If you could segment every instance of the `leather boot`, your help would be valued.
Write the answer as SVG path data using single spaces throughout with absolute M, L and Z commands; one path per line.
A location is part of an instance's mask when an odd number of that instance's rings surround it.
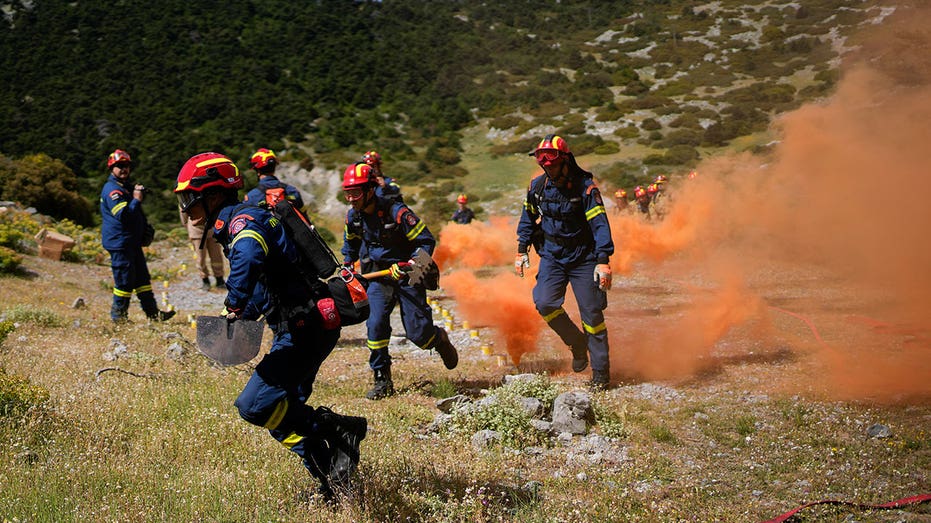
M 211 287 L 210 284 L 209 278 L 203 278 L 202 281 L 201 290 L 209 291 Z
M 318 421 L 319 433 L 329 445 L 331 456 L 326 472 L 328 486 L 335 490 L 346 490 L 349 486 L 350 478 L 359 463 L 360 457 L 359 447 L 367 432 L 367 421 L 364 417 L 340 415 L 325 407 L 320 407 L 316 410 Z
M 458 361 L 458 354 L 456 349 L 451 343 L 445 330 L 440 327 L 436 327 L 436 340 L 434 344 L 434 347 L 439 354 L 446 368 L 451 370 L 457 367 Z
M 593 390 L 604 390 L 609 388 L 610 384 L 610 376 L 608 370 L 592 370 L 592 378 L 588 385 Z
M 164 311 L 158 310 L 152 314 L 146 315 L 150 320 L 155 321 L 163 322 L 168 320 L 175 316 L 176 312 L 175 310 Z
M 226 287 L 224 278 L 220 276 L 216 277 L 216 288 L 221 289 L 225 289 Z
M 378 369 L 374 371 L 374 387 L 366 394 L 366 398 L 372 400 L 377 400 L 394 394 L 394 389 L 392 380 L 390 367 L 386 367 L 383 369 Z
M 587 346 L 583 345 L 570 347 L 573 356 L 572 365 L 572 370 L 577 373 L 584 371 L 588 365 L 588 351 Z

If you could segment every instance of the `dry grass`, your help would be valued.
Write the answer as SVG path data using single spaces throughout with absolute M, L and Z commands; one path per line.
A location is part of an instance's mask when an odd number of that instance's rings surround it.
M 231 404 L 248 377 L 250 367 L 217 368 L 193 351 L 179 361 L 165 357 L 170 343 L 194 338 L 184 318 L 167 324 L 148 325 L 134 303 L 129 326 L 115 328 L 108 321 L 108 267 L 67 264 L 26 257 L 31 277 L 4 277 L 0 283 L 2 311 L 17 310 L 22 321 L 0 346 L 0 367 L 48 393 L 50 399 L 19 416 L 0 416 L 4 470 L 0 477 L 0 517 L 9 521 L 748 521 L 767 519 L 804 502 L 828 497 L 876 503 L 931 491 L 931 408 L 922 400 L 889 406 L 821 401 L 816 398 L 778 394 L 765 385 L 770 377 L 787 372 L 805 373 L 805 355 L 775 353 L 763 358 L 725 358 L 710 373 L 679 383 L 630 383 L 594 396 L 604 423 L 595 430 L 619 437 L 627 456 L 622 464 L 586 464 L 570 460 L 556 445 L 540 455 L 500 448 L 485 452 L 474 451 L 465 437 L 423 432 L 436 413 L 432 392 L 436 387 L 469 392 L 498 385 L 503 374 L 515 371 L 464 343 L 461 368 L 445 372 L 437 358 L 422 358 L 413 352 L 398 352 L 395 368 L 396 385 L 407 392 L 376 403 L 361 399 L 370 382 L 360 328 L 346 329 L 343 343 L 324 366 L 311 402 L 369 418 L 371 430 L 364 444 L 359 481 L 363 493 L 332 510 L 305 495 L 313 485 L 297 460 L 259 429 L 239 420 Z M 804 512 L 802 520 L 927 521 L 931 516 L 928 505 L 902 511 L 870 512 L 821 506 Z M 581 386 L 581 377 L 561 374 L 564 356 L 547 336 L 540 352 L 526 357 L 525 368 L 551 370 L 561 391 Z M 102 359 L 114 338 L 124 342 L 129 351 L 113 362 Z M 893 428 L 892 438 L 867 438 L 866 427 L 881 422 Z M 76 311 L 69 306 L 80 294 L 90 307 Z M 155 263 L 172 272 L 170 259 Z

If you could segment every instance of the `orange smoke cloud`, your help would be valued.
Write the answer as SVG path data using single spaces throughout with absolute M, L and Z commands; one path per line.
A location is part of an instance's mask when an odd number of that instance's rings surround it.
M 513 263 L 514 255 L 517 248 L 516 221 L 503 217 L 491 217 L 487 223 L 474 221 L 467 225 L 451 223 L 442 230 L 433 258 L 441 268 L 457 267 L 479 268 Z
M 544 323 L 535 309 L 530 296 L 533 278 L 529 276 L 522 279 L 514 274 L 506 273 L 499 274 L 489 279 L 479 279 L 469 270 L 459 270 L 443 277 L 443 286 L 457 301 L 460 314 L 475 325 L 495 327 L 499 343 L 504 345 L 511 359 L 515 364 L 519 364 L 523 354 L 537 350 L 537 340 Z

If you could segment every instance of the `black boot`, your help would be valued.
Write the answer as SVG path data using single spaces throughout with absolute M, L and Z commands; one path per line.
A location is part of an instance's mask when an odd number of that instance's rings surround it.
M 584 371 L 588 365 L 588 353 L 587 346 L 583 345 L 570 347 L 573 356 L 572 365 L 572 370 L 577 373 Z
M 394 389 L 392 380 L 390 367 L 386 367 L 374 371 L 374 387 L 366 394 L 366 398 L 372 400 L 377 400 L 394 394 Z
M 592 370 L 592 379 L 588 384 L 591 389 L 597 391 L 609 389 L 610 383 L 610 376 L 608 370 Z
M 202 281 L 201 290 L 209 291 L 210 289 L 210 283 L 209 278 L 203 278 Z
M 331 456 L 326 474 L 329 488 L 336 491 L 344 491 L 348 489 L 351 475 L 355 471 L 360 459 L 359 447 L 367 432 L 367 421 L 364 417 L 340 415 L 325 407 L 320 407 L 316 410 L 318 418 L 317 425 L 321 434 L 329 445 Z
M 458 365 L 458 354 L 456 349 L 451 343 L 444 328 L 436 327 L 436 339 L 434 347 L 439 354 L 446 368 L 452 370 Z
M 158 310 L 155 312 L 146 316 L 152 321 L 157 321 L 162 322 L 167 321 L 176 315 L 176 311 L 174 310 L 164 311 Z
M 216 278 L 216 286 L 218 289 L 222 289 L 226 288 L 225 282 L 223 277 L 219 276 L 217 277 Z

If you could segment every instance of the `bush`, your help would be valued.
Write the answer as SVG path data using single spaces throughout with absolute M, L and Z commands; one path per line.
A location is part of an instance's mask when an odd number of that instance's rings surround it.
M 22 257 L 8 247 L 0 246 L 0 273 L 12 273 L 17 271 L 22 262 Z
M 15 174 L 7 183 L 4 196 L 25 205 L 35 207 L 39 212 L 59 219 L 68 218 L 84 225 L 93 224 L 90 202 L 78 193 L 78 178 L 61 160 L 54 159 L 45 154 L 37 154 L 25 157 L 15 162 Z
M 0 346 L 3 342 L 7 337 L 7 336 L 15 330 L 15 326 L 13 322 L 5 320 L 0 321 Z
M 4 311 L 3 316 L 3 320 L 18 323 L 28 323 L 43 327 L 59 327 L 65 324 L 63 319 L 51 310 L 31 305 L 16 305 Z
M 7 373 L 4 368 L 0 366 L 0 420 L 9 420 L 15 422 L 22 418 L 30 409 L 45 404 L 50 398 L 49 391 L 41 387 L 30 384 L 26 378 Z

